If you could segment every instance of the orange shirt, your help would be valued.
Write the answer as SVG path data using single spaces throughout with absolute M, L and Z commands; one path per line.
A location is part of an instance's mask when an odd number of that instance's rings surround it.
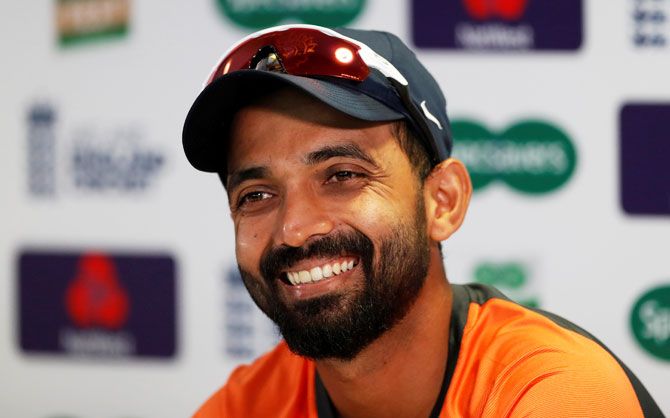
M 646 390 L 632 373 L 592 336 L 564 319 L 551 314 L 526 308 L 508 300 L 494 288 L 478 285 L 453 285 L 454 303 L 451 322 L 449 356 L 442 392 L 433 412 L 433 417 L 662 417 L 662 414 Z M 325 391 L 316 374 L 313 361 L 292 354 L 282 341 L 276 348 L 249 365 L 239 367 L 231 375 L 227 384 L 212 396 L 193 418 L 245 417 L 322 418 L 335 416 Z

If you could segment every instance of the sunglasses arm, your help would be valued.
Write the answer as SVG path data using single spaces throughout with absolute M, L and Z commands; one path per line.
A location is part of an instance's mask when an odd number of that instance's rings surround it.
M 379 71 L 386 77 L 395 81 L 404 86 L 408 86 L 408 83 L 404 76 L 390 63 L 384 58 L 376 53 L 366 45 L 359 42 L 355 43 L 361 48 L 358 52 L 358 54 L 366 65 L 371 68 L 377 69 Z
M 417 130 L 423 144 L 432 155 L 436 156 L 434 161 L 430 161 L 433 165 L 437 164 L 443 160 L 448 158 L 450 154 L 450 150 L 446 147 L 442 141 L 435 141 L 432 133 L 428 125 L 424 116 L 411 99 L 408 85 L 404 85 L 392 78 L 388 79 L 398 93 L 411 118 L 410 122 Z

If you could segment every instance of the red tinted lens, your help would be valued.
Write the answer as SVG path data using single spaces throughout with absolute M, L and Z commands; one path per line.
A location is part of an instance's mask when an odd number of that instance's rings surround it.
M 358 54 L 359 46 L 339 37 L 329 35 L 315 29 L 299 28 L 294 28 L 281 31 L 268 33 L 249 40 L 239 46 L 225 57 L 210 78 L 210 82 L 223 75 L 234 71 L 250 68 L 251 62 L 260 49 L 267 46 L 272 46 L 278 54 L 287 73 L 294 75 L 305 76 L 313 75 L 337 77 L 359 81 L 363 81 L 369 75 L 369 68 Z

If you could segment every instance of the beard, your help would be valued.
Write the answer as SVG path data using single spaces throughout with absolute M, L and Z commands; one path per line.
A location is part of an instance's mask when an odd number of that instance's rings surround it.
M 429 264 L 429 249 L 423 200 L 420 193 L 412 222 L 392 224 L 390 232 L 381 237 L 379 248 L 375 248 L 372 241 L 362 232 L 355 230 L 328 235 L 313 241 L 303 247 L 282 246 L 270 248 L 264 252 L 260 262 L 261 279 L 239 267 L 242 278 L 254 302 L 278 327 L 289 348 L 296 354 L 313 359 L 333 358 L 343 360 L 351 360 L 367 346 L 400 321 L 407 313 L 417 298 L 426 278 Z M 353 286 L 344 292 L 328 294 L 289 304 L 281 299 L 278 287 L 281 273 L 302 259 L 313 257 L 336 257 L 344 254 L 357 256 L 365 277 L 360 286 Z M 339 280 L 335 277 L 328 280 Z

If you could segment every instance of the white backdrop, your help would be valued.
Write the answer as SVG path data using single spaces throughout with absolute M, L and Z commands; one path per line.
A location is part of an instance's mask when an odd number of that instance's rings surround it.
M 182 122 L 209 69 L 225 48 L 251 30 L 236 25 L 222 14 L 214 0 L 180 1 L 131 1 L 127 35 L 68 47 L 58 45 L 54 19 L 56 1 L 3 2 L 0 6 L 0 137 L 4 146 L 0 161 L 0 416 L 16 418 L 187 417 L 224 381 L 234 365 L 268 347 L 274 337 L 265 321 L 241 306 L 249 302 L 234 281 L 234 239 L 225 196 L 216 176 L 193 171 L 182 154 L 181 137 Z M 633 42 L 632 0 L 586 0 L 582 48 L 574 52 L 468 53 L 435 49 L 417 51 L 446 93 L 451 119 L 475 119 L 496 132 L 520 120 L 537 117 L 564 129 L 577 151 L 577 168 L 564 187 L 541 196 L 525 195 L 499 181 L 476 193 L 463 228 L 445 246 L 447 268 L 451 282 L 470 282 L 481 263 L 522 266 L 526 285 L 510 292 L 539 300 L 540 306 L 570 319 L 598 336 L 639 376 L 665 412 L 670 414 L 670 361 L 651 356 L 637 343 L 627 323 L 637 297 L 654 287 L 670 284 L 670 218 L 666 216 L 629 216 L 620 208 L 618 122 L 620 106 L 629 101 L 670 102 L 670 49 L 636 47 Z M 19 255 L 29 248 L 79 253 L 94 250 L 110 253 L 169 254 L 176 265 L 176 328 L 175 355 L 164 357 L 97 358 L 25 352 L 19 343 Z M 158 169 L 137 174 L 146 185 L 138 190 L 105 182 L 96 189 L 74 183 L 72 155 L 89 141 L 109 156 L 151 154 L 161 159 Z M 49 132 L 56 140 L 54 195 L 41 197 L 29 191 L 28 143 L 31 132 L 30 111 L 40 104 L 53 109 L 56 121 Z M 369 0 L 352 26 L 392 31 L 411 44 L 410 1 Z

